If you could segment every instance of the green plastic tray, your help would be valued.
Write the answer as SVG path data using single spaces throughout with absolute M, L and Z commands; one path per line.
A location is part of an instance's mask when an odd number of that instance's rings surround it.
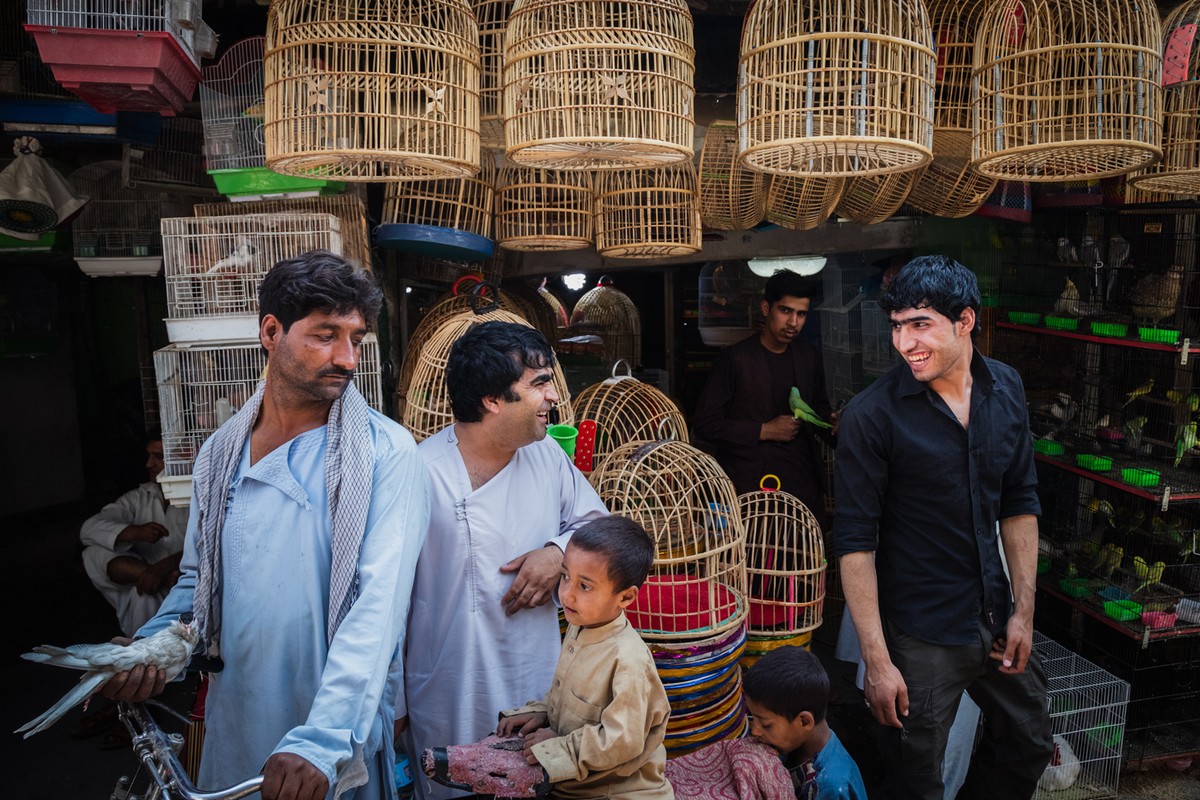
M 1076 454 L 1076 464 L 1085 469 L 1101 472 L 1109 470 L 1112 466 L 1112 457 L 1081 453 Z
M 1140 326 L 1137 328 L 1139 339 L 1144 342 L 1148 342 L 1163 343 L 1173 345 L 1180 341 L 1181 334 L 1180 330 Z
M 208 171 L 220 193 L 229 197 L 252 196 L 293 195 L 302 193 L 328 195 L 340 193 L 345 187 L 345 183 L 320 179 L 312 179 L 280 174 L 263 167 Z
M 1139 619 L 1142 612 L 1142 606 L 1135 602 L 1127 600 L 1123 601 L 1118 600 L 1114 601 L 1105 601 L 1103 605 L 1103 609 L 1106 616 L 1119 621 L 1130 621 L 1135 619 Z
M 1100 336 L 1119 338 L 1127 336 L 1128 332 L 1128 325 L 1124 323 L 1102 322 L 1094 321 L 1090 323 L 1093 334 Z
M 1035 452 L 1045 455 L 1055 456 L 1064 454 L 1065 450 L 1064 445 L 1058 442 L 1046 439 L 1036 439 L 1033 444 Z
M 1030 325 L 1037 325 L 1041 320 L 1041 314 L 1036 312 L 1016 311 L 1009 311 L 1007 315 L 1009 322 L 1017 324 Z
M 1075 318 L 1047 315 L 1045 318 L 1045 326 L 1049 329 L 1067 331 L 1077 331 L 1079 320 Z
M 1159 484 L 1160 478 L 1160 472 L 1157 470 L 1133 467 L 1135 468 L 1122 468 L 1120 472 L 1122 481 L 1135 486 L 1149 488 L 1155 487 Z
M 1085 578 L 1064 578 L 1059 581 L 1059 586 L 1062 592 L 1070 597 L 1078 599 L 1089 595 L 1093 593 L 1089 580 Z

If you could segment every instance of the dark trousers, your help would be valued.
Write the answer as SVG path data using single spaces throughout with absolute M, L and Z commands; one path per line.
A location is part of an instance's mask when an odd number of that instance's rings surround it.
M 1005 675 L 998 671 L 999 662 L 988 658 L 993 636 L 981 624 L 979 641 L 966 645 L 935 645 L 912 638 L 885 620 L 885 633 L 892 661 L 906 681 L 910 712 L 902 720 L 904 728 L 881 727 L 880 747 L 887 769 L 883 796 L 897 799 L 943 800 L 942 763 L 948 736 L 964 689 L 982 710 L 982 730 L 966 780 L 958 796 L 963 800 L 1029 800 L 1053 750 L 1044 671 L 1036 655 L 1032 655 L 1022 675 Z

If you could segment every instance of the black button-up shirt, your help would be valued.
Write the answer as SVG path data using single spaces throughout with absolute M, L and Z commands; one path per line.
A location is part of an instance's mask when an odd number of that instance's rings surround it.
M 972 387 L 968 429 L 964 429 L 939 395 L 914 378 L 907 364 L 898 365 L 852 399 L 841 416 L 835 475 L 835 555 L 875 551 L 880 613 L 910 636 L 935 644 L 966 644 L 977 641 L 980 617 L 995 635 L 1002 634 L 1011 611 L 1011 590 L 1000 560 L 997 520 L 1040 512 L 1034 459 L 1023 385 L 1015 369 L 975 352 L 971 361 Z

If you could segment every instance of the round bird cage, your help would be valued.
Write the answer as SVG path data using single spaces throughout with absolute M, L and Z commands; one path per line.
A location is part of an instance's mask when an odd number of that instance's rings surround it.
M 596 286 L 578 299 L 572 312 L 569 325 L 565 333 L 567 337 L 590 334 L 601 337 L 601 360 L 606 364 L 611 364 L 622 358 L 632 364 L 639 364 L 641 355 L 640 317 L 636 304 L 624 293 L 614 287 L 611 278 L 606 275 L 600 278 Z
M 932 35 L 924 5 L 920 0 L 811 0 L 802 4 L 788 0 L 760 0 L 750 6 L 742 28 L 737 96 L 740 152 L 749 168 L 769 173 L 829 177 L 880 174 L 907 170 L 926 164 L 931 158 L 935 58 Z
M 708 261 L 700 270 L 698 285 L 698 329 L 704 344 L 713 347 L 725 347 L 743 340 L 755 333 L 762 321 L 761 304 L 767 279 L 753 272 L 745 260 Z
M 597 176 L 595 213 L 596 217 L 596 249 L 602 256 L 614 258 L 662 258 L 694 254 L 700 251 L 702 234 L 696 171 L 691 161 L 653 169 L 602 172 Z
M 264 133 L 267 167 L 284 174 L 349 181 L 380 181 L 474 175 L 480 161 L 479 118 L 479 29 L 466 0 L 273 0 L 268 11 L 264 65 Z
M 472 0 L 471 4 L 479 29 L 480 61 L 480 140 L 483 147 L 502 150 L 505 145 L 502 106 L 503 49 L 508 19 L 514 0 Z
M 854 178 L 847 181 L 844 192 L 835 209 L 838 215 L 862 225 L 875 224 L 886 220 L 899 209 L 925 170 L 921 168 L 905 173 L 898 173 Z
M 499 247 L 516 251 L 550 251 L 579 249 L 590 246 L 594 240 L 594 193 L 591 174 L 579 171 L 551 170 L 515 165 L 507 165 L 501 169 L 497 186 L 496 209 L 496 230 Z
M 614 0 L 517 0 L 509 15 L 504 45 L 503 112 L 508 159 L 517 163 L 554 169 L 624 169 L 651 166 L 692 159 L 694 131 L 694 47 L 691 15 L 684 0 L 621 2 Z
M 429 180 L 392 181 L 385 185 L 382 224 L 393 224 L 431 226 L 466 232 L 488 239 L 492 239 L 496 176 L 495 157 L 486 151 L 482 156 L 478 174 Z
M 629 442 L 655 441 L 669 436 L 684 443 L 688 442 L 687 422 L 676 404 L 658 389 L 633 377 L 627 362 L 619 361 L 613 368 L 612 377 L 587 387 L 574 398 L 573 407 L 576 418 L 580 420 L 594 420 L 597 426 L 593 454 L 593 471 L 617 448 Z M 626 368 L 624 374 L 617 374 L 622 365 Z
M 765 216 L 768 222 L 794 230 L 812 230 L 826 222 L 833 213 L 844 191 L 846 178 L 809 178 L 779 175 L 773 175 L 771 179 L 766 201 Z
M 709 125 L 703 143 L 698 166 L 700 214 L 703 225 L 713 229 L 730 231 L 745 230 L 755 226 L 762 220 L 765 212 L 766 176 L 762 173 L 748 169 L 739 162 L 737 150 L 737 123 L 731 120 L 714 122 Z
M 445 369 L 451 347 L 456 340 L 471 327 L 489 321 L 503 321 L 531 327 L 528 322 L 518 315 L 491 306 L 487 309 L 480 308 L 461 313 L 446 320 L 432 333 L 420 350 L 407 393 L 401 422 L 419 443 L 454 422 L 445 380 Z M 559 424 L 572 425 L 574 421 L 570 396 L 562 369 L 556 360 L 553 370 L 553 385 L 560 398 L 551 413 Z
M 656 554 L 649 576 L 626 613 L 630 622 L 648 642 L 709 637 L 740 626 L 747 617 L 745 553 L 745 531 L 739 515 L 735 488 L 713 457 L 684 442 L 669 440 L 649 442 L 629 442 L 614 450 L 588 478 L 610 511 L 638 521 L 656 541 Z
M 543 280 L 537 291 L 538 295 L 549 307 L 555 322 L 555 327 L 559 329 L 565 328 L 569 323 L 569 316 L 560 299 L 549 290 L 546 286 L 546 279 Z
M 1160 24 L 1155 6 L 1143 3 L 1114 3 L 1103 0 L 992 0 L 984 12 L 976 34 L 973 61 L 973 126 L 972 151 L 975 165 L 982 174 L 1018 181 L 1051 182 L 1121 175 L 1146 167 L 1161 158 L 1161 81 Z

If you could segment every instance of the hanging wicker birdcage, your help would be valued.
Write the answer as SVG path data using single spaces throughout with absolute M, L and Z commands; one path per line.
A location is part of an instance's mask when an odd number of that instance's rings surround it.
M 640 315 L 636 304 L 623 292 L 613 286 L 611 278 L 607 275 L 601 277 L 596 286 L 579 298 L 571 314 L 568 328 L 564 335 L 568 337 L 593 333 L 601 338 L 600 358 L 606 365 L 624 359 L 632 364 L 640 364 L 641 348 Z
M 694 254 L 700 251 L 702 238 L 696 171 L 691 161 L 659 168 L 600 172 L 596 180 L 596 249 L 602 256 L 614 258 L 662 258 Z
M 496 238 L 500 247 L 516 251 L 547 251 L 580 249 L 592 245 L 594 238 L 594 193 L 592 175 L 583 171 L 550 170 L 509 164 L 501 169 L 496 192 Z
M 577 420 L 594 420 L 597 426 L 593 452 L 593 471 L 617 448 L 629 442 L 652 441 L 670 437 L 688 444 L 688 430 L 686 420 L 676 404 L 658 389 L 633 377 L 630 371 L 628 362 L 618 361 L 613 368 L 612 377 L 587 387 L 574 398 L 573 407 Z M 624 374 L 617 374 L 622 365 L 626 368 Z
M 483 147 L 503 150 L 505 144 L 502 106 L 503 50 L 508 17 L 514 4 L 513 0 L 472 0 L 471 4 L 479 29 L 480 59 L 480 140 Z
M 883 222 L 899 210 L 912 188 L 922 176 L 925 168 L 919 168 L 908 172 L 852 178 L 847 180 L 845 188 L 835 210 L 838 215 L 858 224 L 866 225 Z
M 992 0 L 984 11 L 976 33 L 973 60 L 973 116 L 972 153 L 976 168 L 985 175 L 1018 181 L 1055 182 L 1125 174 L 1148 166 L 1161 157 L 1161 29 L 1155 5 L 1142 3 L 1115 3 L 1104 0 Z
M 651 442 L 629 442 L 614 450 L 588 478 L 611 513 L 637 520 L 656 541 L 656 554 L 649 577 L 640 589 L 637 600 L 626 610 L 629 621 L 649 642 L 709 637 L 742 625 L 747 615 L 745 536 L 733 485 L 713 457 L 684 442 L 664 440 Z
M 426 180 L 395 181 L 385 184 L 383 212 L 381 221 L 386 224 L 423 225 L 469 232 L 487 238 L 492 239 L 496 176 L 495 158 L 491 153 L 483 152 L 480 171 L 476 175 Z
M 371 0 L 273 0 L 268 11 L 264 65 L 264 135 L 267 167 L 284 174 L 352 181 L 380 181 L 472 175 L 480 162 L 479 117 L 479 28 L 466 0 Z
M 702 224 L 712 229 L 733 231 L 751 228 L 762 220 L 765 212 L 766 178 L 763 173 L 748 169 L 739 162 L 737 150 L 737 121 L 714 121 L 709 125 L 704 138 L 698 165 L 700 213 Z
M 555 321 L 556 328 L 561 329 L 566 327 L 569 323 L 569 316 L 561 300 L 547 288 L 545 278 L 542 282 L 537 291 L 538 295 L 548 306 Z
M 751 5 L 743 25 L 739 59 L 738 94 L 739 150 L 750 169 L 779 174 L 831 177 L 878 174 L 907 170 L 927 163 L 931 157 L 935 59 L 932 34 L 924 5 L 920 0 L 761 0 Z
M 768 222 L 794 230 L 813 230 L 829 219 L 841 198 L 847 181 L 842 178 L 813 178 L 779 175 L 772 175 L 767 195 L 765 217 Z
M 685 0 L 622 2 L 614 0 L 518 0 L 510 11 L 504 45 L 503 110 L 507 158 L 516 163 L 553 169 L 623 169 L 652 166 L 692 159 L 694 131 L 694 47 L 691 15 Z

